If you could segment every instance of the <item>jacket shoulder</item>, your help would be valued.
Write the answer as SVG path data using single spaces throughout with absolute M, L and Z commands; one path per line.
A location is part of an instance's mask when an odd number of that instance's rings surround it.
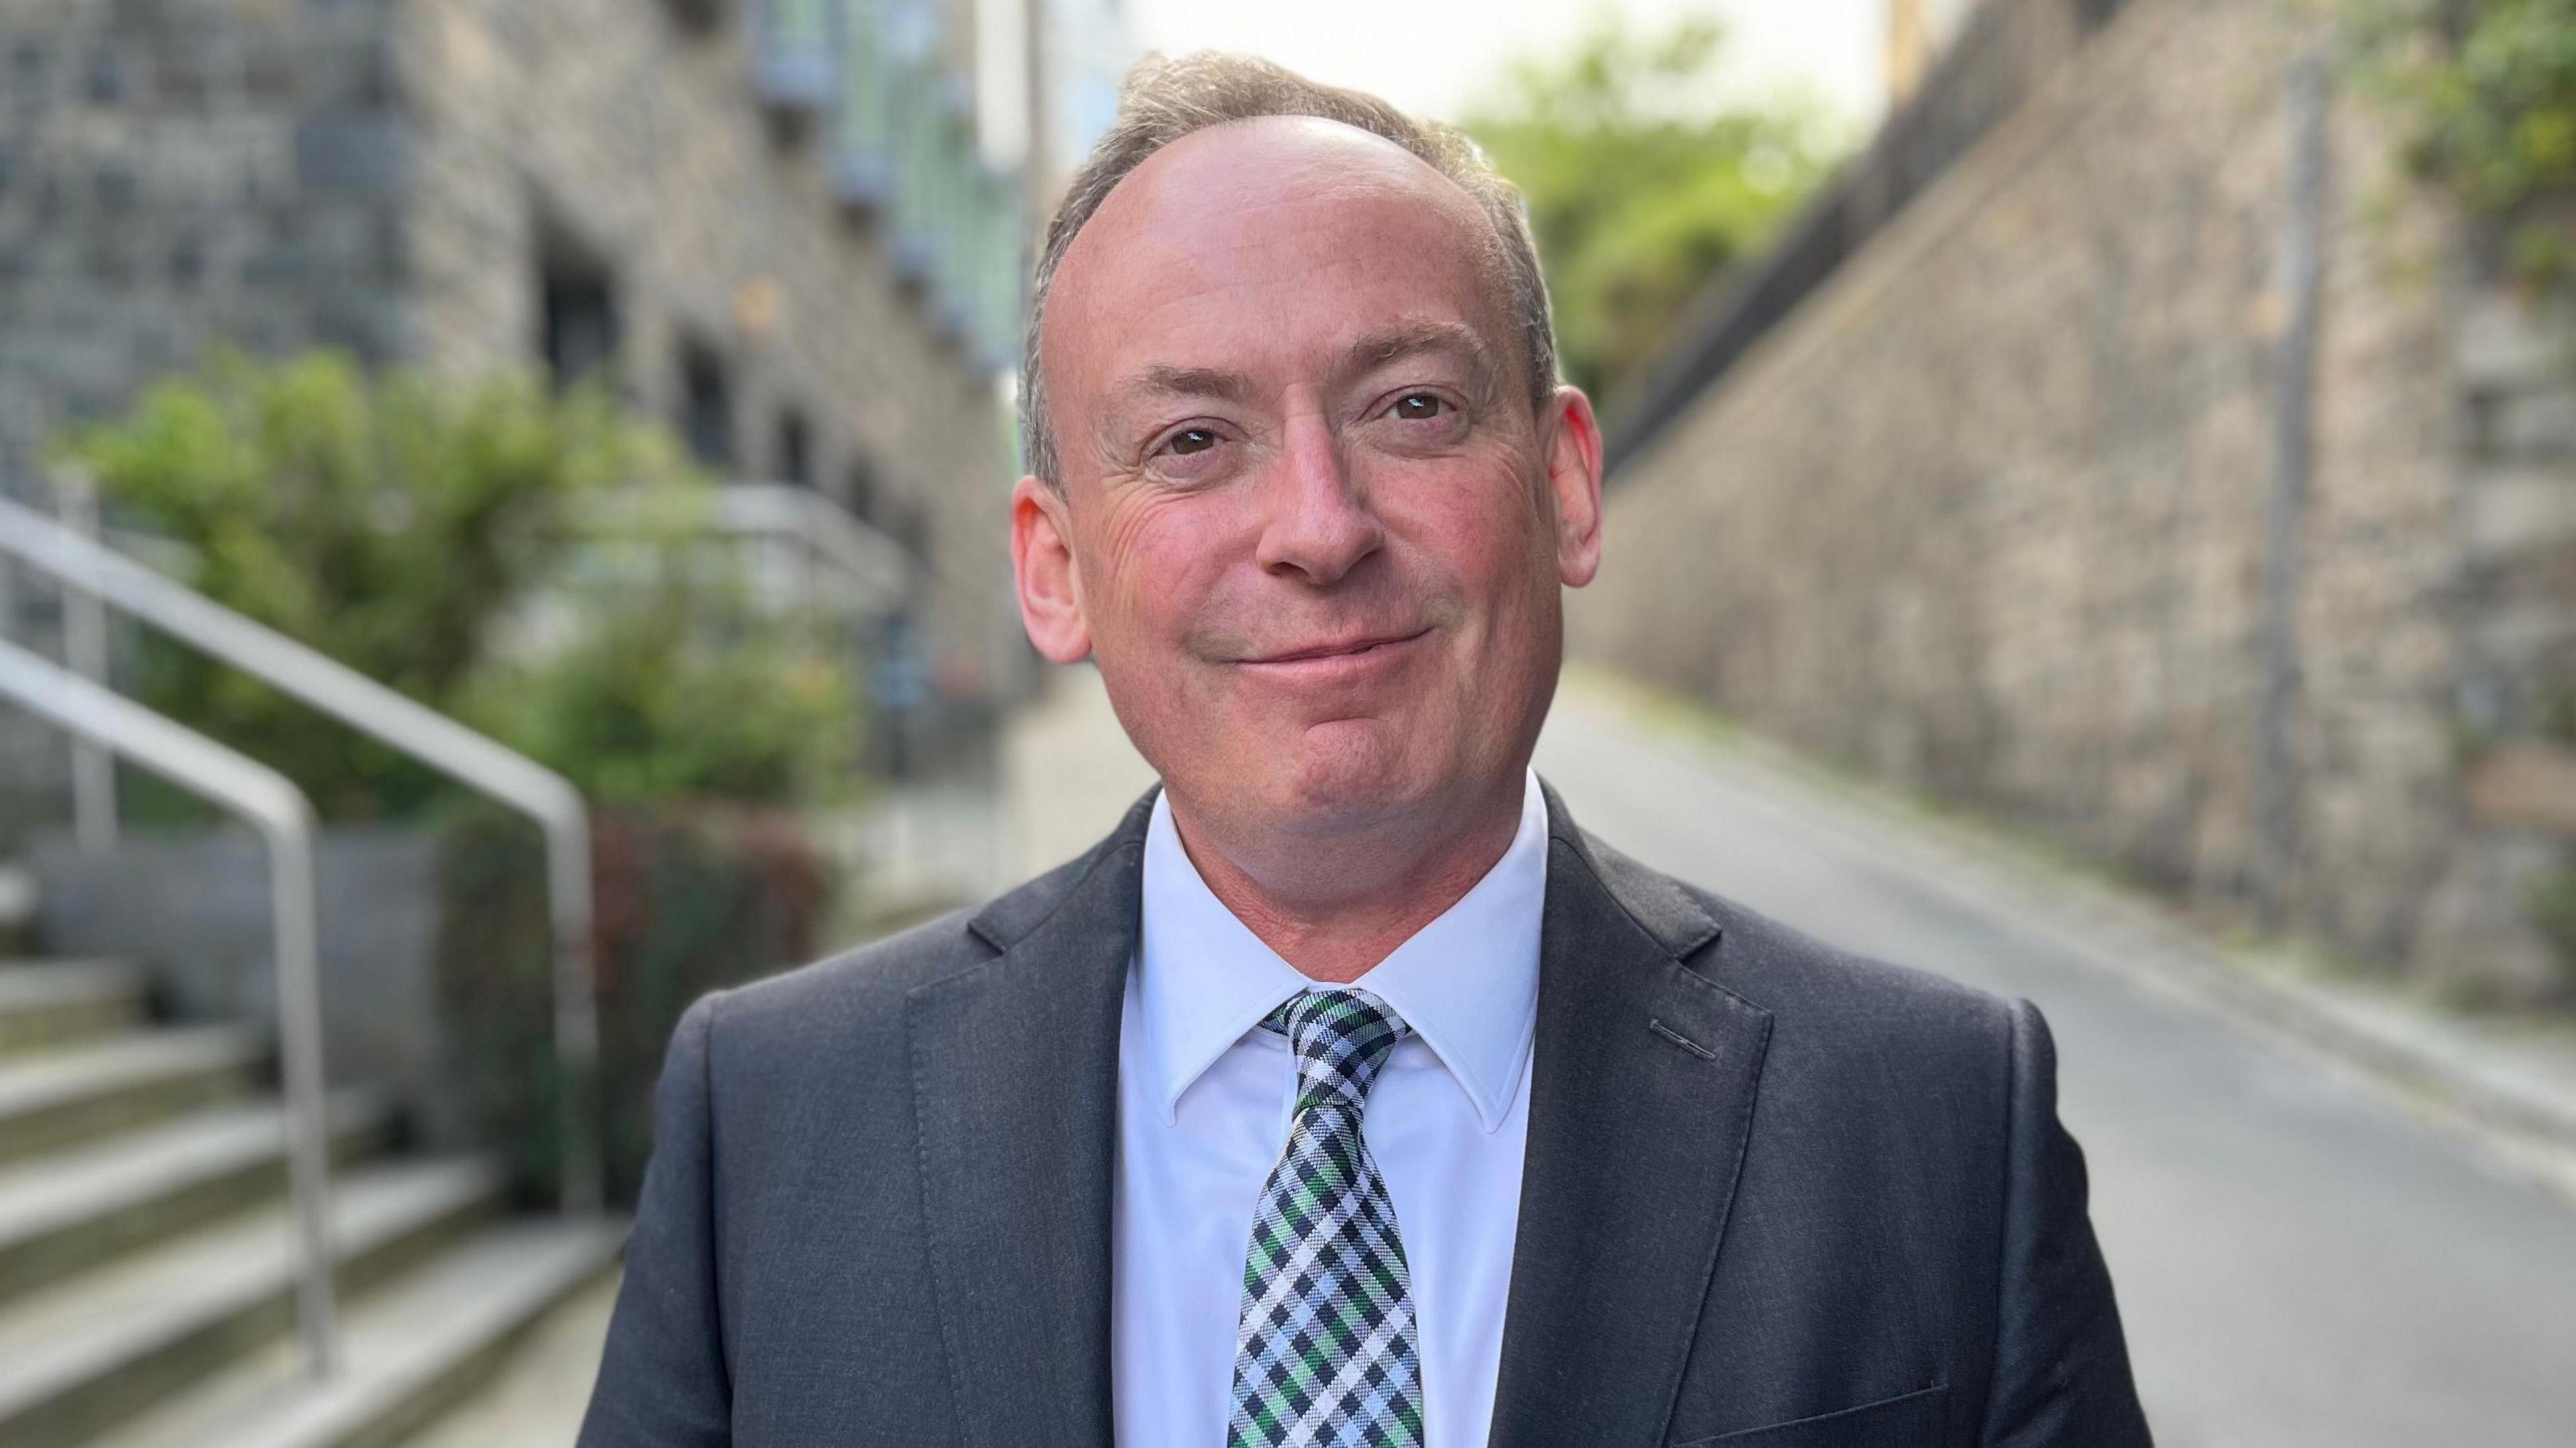
M 1645 865 L 1586 830 L 1576 833 L 1581 854 L 1611 894 L 1640 926 L 1680 954 L 1688 965 L 1759 1009 L 1798 1021 L 1842 1016 L 1906 1018 L 1932 1024 L 1965 1019 L 2000 1027 L 2011 1010 L 2001 998 L 1951 978 L 1848 951 L 1726 897 Z
M 1690 964 L 1770 1016 L 1763 1090 L 1781 1120 L 1830 1121 L 1843 1139 L 1903 1161 L 1924 1142 L 1990 1141 L 2015 1096 L 2015 1058 L 2023 1043 L 2022 1018 L 2036 1011 L 1946 976 L 1845 950 L 1709 891 L 1690 889 L 1691 896 L 1719 922 L 1720 938 Z
M 872 1027 L 899 1029 L 908 993 L 915 987 L 979 965 L 999 954 L 993 922 L 1043 918 L 1091 863 L 1088 855 L 1035 878 L 999 896 L 785 972 L 709 993 L 697 1006 L 718 1020 L 734 1051 L 746 1041 L 781 1041 L 817 1031 L 842 1035 Z
M 905 993 L 915 985 L 972 965 L 994 953 L 967 929 L 976 908 L 970 907 L 787 971 L 713 993 L 727 1032 L 758 1029 L 760 1021 L 844 1023 L 890 1011 L 899 1015 Z
M 2012 1048 L 2016 1007 L 1989 993 L 1947 977 L 1847 951 L 1718 894 L 1642 864 L 1584 829 L 1561 832 L 1623 910 L 1692 970 L 1769 1017 L 1774 1059 L 1835 1074 L 1901 1065 L 1910 1073 L 1929 1067 L 1999 1080 Z
M 1142 841 L 1156 793 L 1150 790 L 1131 807 L 1119 827 L 1084 854 L 992 899 L 784 973 L 707 994 L 692 1005 L 675 1039 L 697 1029 L 716 1072 L 782 1080 L 801 1076 L 802 1063 L 822 1067 L 866 1056 L 880 1070 L 901 1059 L 907 996 L 918 987 L 974 968 L 997 957 L 1056 912 L 1093 873 Z
M 1682 886 L 1719 923 L 1721 933 L 1716 962 L 1723 984 L 1775 1013 L 1890 1015 L 1937 1022 L 1958 1018 L 2000 1021 L 2010 1007 L 1994 994 L 1940 974 L 1847 950 L 1709 891 Z

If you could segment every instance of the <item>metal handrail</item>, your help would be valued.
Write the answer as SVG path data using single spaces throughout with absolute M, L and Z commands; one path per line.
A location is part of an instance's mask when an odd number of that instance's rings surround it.
M 297 1278 L 298 1322 L 308 1362 L 316 1376 L 329 1376 L 338 1366 L 337 1330 L 328 1224 L 328 1153 L 319 975 L 313 815 L 305 796 L 281 774 L 15 645 L 0 639 L 0 696 L 13 700 L 85 741 L 123 756 L 178 785 L 233 810 L 262 832 L 271 869 L 278 1016 L 286 1109 L 289 1183 L 300 1256 Z
M 765 586 L 759 597 L 769 601 L 783 593 L 798 602 L 817 604 L 843 619 L 886 613 L 899 608 L 915 586 L 916 561 L 904 545 L 833 500 L 807 487 L 764 481 L 732 481 L 707 489 L 687 516 L 688 530 L 676 536 L 694 543 L 711 539 L 785 551 L 774 566 L 755 567 L 750 574 Z M 585 501 L 574 515 L 574 526 L 584 535 L 613 540 L 669 532 L 669 520 L 652 512 L 661 500 L 645 495 L 605 494 Z
M 597 1058 L 598 1030 L 592 955 L 593 907 L 588 813 L 577 790 L 559 774 L 291 638 L 242 616 L 34 511 L 0 498 L 0 551 L 127 612 L 486 795 L 531 816 L 545 833 L 553 940 L 552 1003 L 555 1047 L 565 1078 L 561 1107 L 563 1209 L 574 1215 L 595 1215 L 602 1207 L 601 1158 L 588 1103 Z
M 753 541 L 790 544 L 801 552 L 799 571 L 809 582 L 818 570 L 836 579 L 839 600 L 851 611 L 887 611 L 899 606 L 910 590 L 915 561 L 903 544 L 855 516 L 846 507 L 810 489 L 776 482 L 738 481 L 715 488 L 705 520 L 710 532 Z

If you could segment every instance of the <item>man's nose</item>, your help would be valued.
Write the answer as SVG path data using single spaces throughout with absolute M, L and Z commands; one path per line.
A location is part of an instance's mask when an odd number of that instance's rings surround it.
M 1285 450 L 1264 490 L 1267 510 L 1257 560 L 1266 571 L 1294 571 L 1314 585 L 1330 585 L 1380 547 L 1384 533 L 1328 422 L 1320 412 L 1309 412 L 1290 420 Z

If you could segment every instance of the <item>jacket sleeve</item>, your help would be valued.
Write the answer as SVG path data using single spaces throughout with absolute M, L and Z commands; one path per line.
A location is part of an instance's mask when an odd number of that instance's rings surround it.
M 713 1016 L 720 997 L 709 995 L 687 1009 L 674 1032 L 656 1094 L 654 1140 L 599 1374 L 578 1440 L 579 1448 L 722 1448 L 730 1443 L 731 1394 L 717 1297 L 708 1059 Z
M 2057 1119 L 2054 1045 L 2044 1018 L 2027 1000 L 2012 1004 L 2009 1142 L 1994 1368 L 1981 1442 L 1991 1448 L 2144 1448 L 2151 1440 L 2134 1388 L 2113 1289 L 2087 1213 L 2087 1174 L 2081 1150 Z

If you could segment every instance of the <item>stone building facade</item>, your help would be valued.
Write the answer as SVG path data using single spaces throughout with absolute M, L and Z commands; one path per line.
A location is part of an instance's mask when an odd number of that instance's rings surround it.
M 120 406 L 143 383 L 223 341 L 274 354 L 317 345 L 455 374 L 540 365 L 566 376 L 601 367 L 633 403 L 668 420 L 720 475 L 811 486 L 910 549 L 926 671 L 953 698 L 989 697 L 1024 667 L 1008 599 L 1004 528 L 1013 454 L 1006 403 L 1024 229 L 1017 181 L 982 164 L 974 142 L 972 3 L 906 0 L 11 0 L 0 8 L 0 476 L 29 491 L 45 435 Z
M 1884 779 L 1998 812 L 2223 915 L 2252 914 L 2434 980 L 2516 997 L 2568 988 L 2571 976 L 2534 923 L 2536 896 L 2565 871 L 2576 773 L 2553 738 L 2576 660 L 2576 335 L 2495 283 L 2478 237 L 2401 175 L 2390 119 L 2348 87 L 2313 10 L 2285 0 L 2134 0 L 2030 97 L 1649 438 L 1632 439 L 1613 478 L 1603 579 L 1572 604 L 1571 643 Z

